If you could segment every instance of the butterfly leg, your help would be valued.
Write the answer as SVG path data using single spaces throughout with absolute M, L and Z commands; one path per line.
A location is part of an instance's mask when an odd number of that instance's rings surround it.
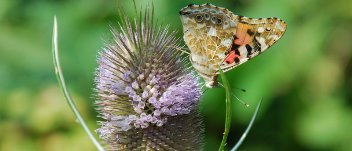
M 202 94 L 203 94 L 210 88 L 205 88 L 202 92 Z M 202 90 L 202 88 L 200 89 Z
M 211 78 L 211 80 L 207 81 L 205 85 L 206 85 L 206 87 L 210 88 L 214 88 L 218 87 L 218 84 L 217 79 L 218 75 L 216 74 L 214 74 Z

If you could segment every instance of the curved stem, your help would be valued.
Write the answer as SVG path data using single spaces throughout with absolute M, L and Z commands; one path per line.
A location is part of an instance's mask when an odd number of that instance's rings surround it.
M 259 102 L 253 115 L 250 122 L 245 131 L 242 135 L 241 137 L 236 144 L 231 150 L 232 151 L 236 151 L 243 142 L 246 137 L 248 134 L 256 118 L 257 114 L 258 111 L 261 105 L 262 100 L 262 98 Z
M 81 116 L 81 115 L 77 109 L 75 104 L 72 99 L 67 89 L 62 72 L 59 60 L 58 49 L 58 43 L 57 36 L 58 38 L 57 29 L 57 20 L 55 15 L 54 19 L 53 36 L 53 44 L 52 51 L 56 77 L 58 81 L 60 87 L 64 94 L 66 100 L 77 119 L 86 132 L 89 136 L 91 140 L 95 145 L 99 151 L 104 151 L 103 147 L 100 144 L 95 138 L 89 129 L 85 122 Z
M 219 69 L 222 80 L 222 81 L 224 85 L 226 96 L 226 107 L 225 124 L 225 129 L 223 135 L 223 136 L 219 149 L 219 151 L 223 151 L 225 146 L 226 146 L 226 143 L 230 128 L 231 124 L 231 103 L 232 99 L 231 94 L 231 90 L 228 81 L 226 77 L 221 69 Z

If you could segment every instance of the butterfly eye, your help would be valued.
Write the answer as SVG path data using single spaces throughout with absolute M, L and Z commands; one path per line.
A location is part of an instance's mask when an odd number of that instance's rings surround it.
M 216 24 L 222 24 L 222 18 L 217 18 L 216 22 L 218 23 Z
M 195 18 L 196 21 L 198 22 L 202 22 L 203 21 L 203 17 L 201 15 L 197 15 Z

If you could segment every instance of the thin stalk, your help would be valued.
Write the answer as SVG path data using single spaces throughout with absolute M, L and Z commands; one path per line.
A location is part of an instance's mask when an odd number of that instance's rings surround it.
M 230 128 L 231 124 L 231 103 L 232 99 L 231 95 L 231 91 L 229 83 L 226 77 L 221 69 L 219 69 L 223 84 L 225 89 L 226 97 L 226 107 L 225 124 L 225 129 L 223 135 L 223 136 L 219 149 L 219 151 L 223 151 L 226 145 L 226 143 Z
M 52 51 L 56 77 L 58 81 L 60 87 L 64 94 L 66 100 L 71 109 L 79 122 L 88 135 L 91 140 L 95 145 L 99 151 L 104 151 L 103 147 L 101 145 L 95 138 L 89 129 L 78 110 L 68 91 L 65 83 L 64 78 L 59 60 L 58 49 L 58 38 L 57 20 L 55 15 L 54 20 L 53 34 L 52 45 L 53 43 Z
M 253 115 L 250 122 L 245 131 L 242 135 L 241 137 L 236 144 L 231 150 L 232 151 L 236 151 L 243 142 L 244 140 L 248 134 L 255 120 L 259 109 L 261 105 L 262 100 L 262 98 L 259 102 Z

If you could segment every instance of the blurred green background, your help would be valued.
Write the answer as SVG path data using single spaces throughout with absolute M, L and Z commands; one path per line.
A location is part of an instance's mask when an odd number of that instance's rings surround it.
M 231 71 L 226 73 L 233 87 L 243 88 L 248 91 L 234 93 L 253 106 L 246 108 L 238 102 L 234 103 L 235 108 L 228 145 L 233 146 L 247 125 L 258 101 L 263 97 L 264 101 L 256 122 L 240 150 L 253 151 L 298 151 L 352 151 L 352 0 L 288 0 L 284 1 L 274 0 L 195 1 L 177 0 L 154 0 L 156 16 L 162 23 L 171 25 L 171 29 L 182 31 L 178 15 L 178 10 L 190 3 L 199 4 L 209 2 L 229 9 L 237 14 L 255 18 L 264 17 L 277 17 L 286 21 L 289 27 L 283 38 L 265 53 Z M 93 73 L 95 69 L 97 52 L 104 45 L 104 39 L 111 38 L 109 25 L 116 26 L 118 10 L 122 8 L 128 12 L 133 12 L 133 1 L 99 0 L 0 0 L 0 151 L 69 150 L 96 150 L 70 111 L 56 82 L 51 55 L 51 39 L 54 14 L 58 16 L 60 57 L 67 84 L 82 114 L 92 129 L 96 129 L 96 114 L 93 103 Z M 201 109 L 206 125 L 206 150 L 216 150 L 220 143 L 224 125 L 224 115 L 225 95 L 223 89 L 207 90 L 202 100 Z M 139 0 L 136 6 L 145 6 L 146 0 Z

